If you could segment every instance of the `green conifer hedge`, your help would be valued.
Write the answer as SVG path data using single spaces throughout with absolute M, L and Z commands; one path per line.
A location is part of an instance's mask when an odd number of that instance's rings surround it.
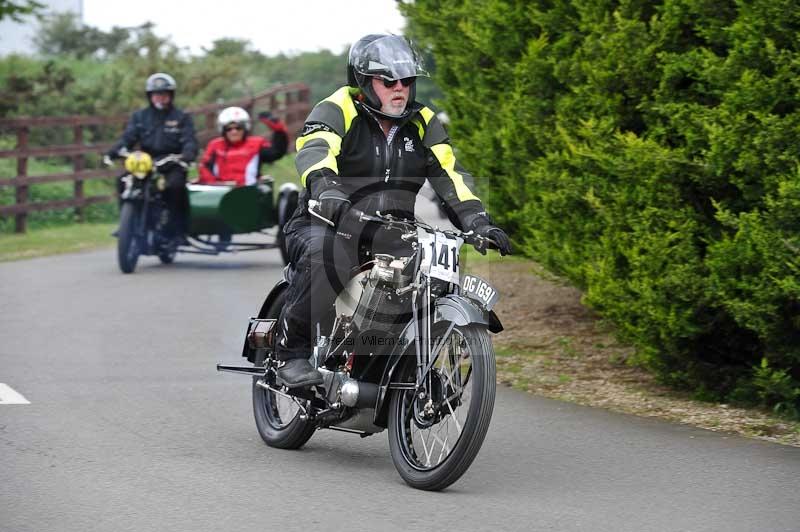
M 518 248 L 585 289 L 585 301 L 617 324 L 622 335 L 638 347 L 639 359 L 668 383 L 689 387 L 707 398 L 762 402 L 796 415 L 800 409 L 800 165 L 800 2 L 789 0 L 666 0 L 662 1 L 544 0 L 418 0 L 402 5 L 413 36 L 430 48 L 436 61 L 436 80 L 446 97 L 443 103 L 452 120 L 451 132 L 464 165 L 477 175 L 484 199 L 499 222 L 513 232 Z

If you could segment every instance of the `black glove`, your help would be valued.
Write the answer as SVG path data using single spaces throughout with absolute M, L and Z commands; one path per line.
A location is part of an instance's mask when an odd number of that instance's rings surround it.
M 276 132 L 286 132 L 287 128 L 285 123 L 281 119 L 274 116 L 269 111 L 259 112 L 258 117 L 259 121 L 260 121 L 272 130 Z
M 336 226 L 339 221 L 349 208 L 351 204 L 346 194 L 337 189 L 329 189 L 322 192 L 318 198 L 319 204 L 319 214 L 324 218 L 331 221 Z
M 479 225 L 473 229 L 476 235 L 493 240 L 497 245 L 498 250 L 502 256 L 511 254 L 512 250 L 508 235 L 500 228 L 487 222 L 486 224 Z M 481 254 L 486 255 L 486 245 L 479 245 L 475 247 Z

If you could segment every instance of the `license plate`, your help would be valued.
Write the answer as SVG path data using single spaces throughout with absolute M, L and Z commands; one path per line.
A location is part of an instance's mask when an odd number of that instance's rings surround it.
M 462 294 L 473 299 L 479 303 L 487 310 L 491 310 L 499 298 L 499 293 L 490 283 L 479 277 L 471 275 L 465 275 L 461 284 Z

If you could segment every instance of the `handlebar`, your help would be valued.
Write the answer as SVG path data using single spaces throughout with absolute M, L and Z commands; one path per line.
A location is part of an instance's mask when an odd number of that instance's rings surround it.
M 387 215 L 381 214 L 379 210 L 375 215 L 368 214 L 356 208 L 350 208 L 347 213 L 348 217 L 355 218 L 360 222 L 368 222 L 379 223 L 390 229 L 407 230 L 413 228 L 421 228 L 429 232 L 438 231 L 447 235 L 463 239 L 465 243 L 472 245 L 478 249 L 499 249 L 498 243 L 493 239 L 476 234 L 473 231 L 465 232 L 457 230 L 443 230 L 432 226 L 420 220 L 410 220 L 392 217 L 391 213 Z M 332 227 L 336 227 L 333 221 L 323 217 L 316 209 L 321 202 L 312 199 L 308 201 L 308 213 Z
M 189 169 L 189 164 L 182 160 L 182 154 L 167 154 L 155 160 L 153 164 L 156 169 L 169 163 L 174 163 L 179 165 L 185 169 Z M 125 158 L 132 153 L 128 149 L 123 147 L 116 154 L 117 157 L 121 159 Z M 113 160 L 107 154 L 103 158 L 103 163 L 107 166 L 113 166 Z
M 156 161 L 154 161 L 154 167 L 159 168 L 165 165 L 170 163 L 174 163 L 180 165 L 183 169 L 188 169 L 189 165 L 181 159 L 182 155 L 180 154 L 169 154 L 162 157 Z
M 383 215 L 378 211 L 375 216 L 367 214 L 355 208 L 351 208 L 347 213 L 356 217 L 361 222 L 369 222 L 380 223 L 391 228 L 401 229 L 398 226 L 421 228 L 430 232 L 438 231 L 447 235 L 457 237 L 463 239 L 465 243 L 471 244 L 477 248 L 499 249 L 498 243 L 493 239 L 475 234 L 473 231 L 465 232 L 457 230 L 445 230 L 439 229 L 419 220 L 410 220 L 395 218 L 391 215 Z

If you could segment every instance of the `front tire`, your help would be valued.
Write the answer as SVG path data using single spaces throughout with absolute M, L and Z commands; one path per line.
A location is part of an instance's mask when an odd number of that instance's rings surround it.
M 446 488 L 462 476 L 478 454 L 487 433 L 493 410 L 496 387 L 496 372 L 494 352 L 487 331 L 481 327 L 470 325 L 454 328 L 444 343 L 433 369 L 432 383 L 435 415 L 426 415 L 424 406 L 427 401 L 420 400 L 413 390 L 394 390 L 390 401 L 388 435 L 392 460 L 397 470 L 406 483 L 417 489 L 436 491 Z M 408 358 L 400 376 L 403 382 L 415 382 L 416 361 L 412 352 Z M 434 346 L 445 330 L 440 329 L 434 336 Z
M 120 223 L 118 233 L 118 241 L 117 252 L 119 268 L 124 273 L 128 274 L 134 272 L 141 251 L 139 240 L 136 234 L 136 229 L 139 223 L 139 209 L 132 203 L 126 202 L 122 204 L 120 211 Z
M 284 449 L 297 449 L 303 446 L 311 437 L 316 429 L 313 423 L 300 418 L 301 411 L 292 401 L 258 385 L 259 377 L 254 377 L 252 388 L 254 416 L 257 429 L 261 437 L 266 444 L 272 447 Z M 268 319 L 278 319 L 281 310 L 285 303 L 285 290 L 274 301 L 263 318 Z M 264 350 L 259 350 L 255 359 L 255 366 L 264 366 Z

